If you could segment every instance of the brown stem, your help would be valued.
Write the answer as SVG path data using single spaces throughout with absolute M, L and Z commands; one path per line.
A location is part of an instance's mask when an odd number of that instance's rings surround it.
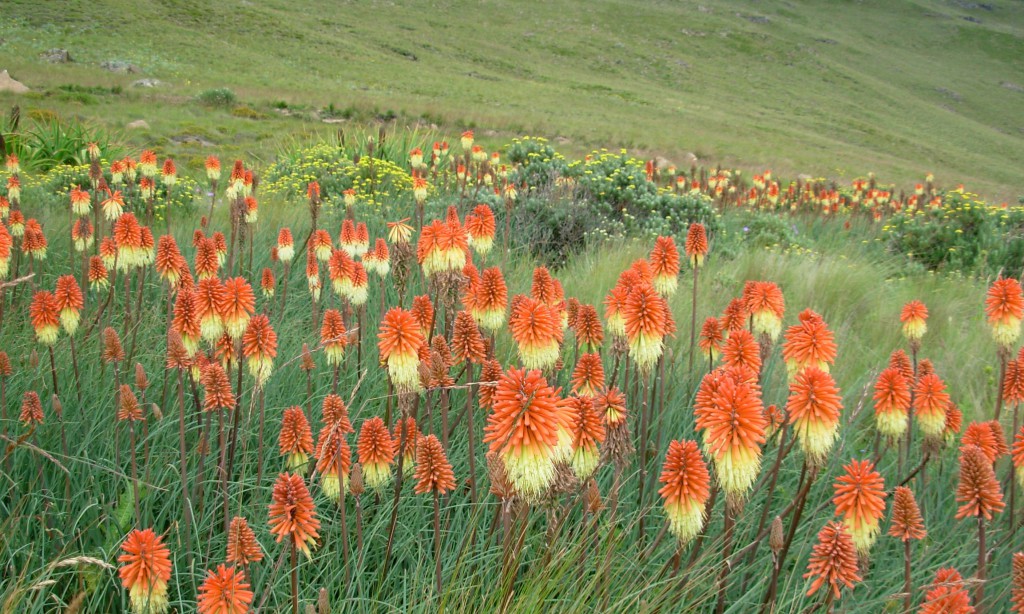
M 442 588 L 441 575 L 441 548 L 440 525 L 439 498 L 439 492 L 435 489 L 433 493 L 433 502 L 434 520 L 433 524 L 434 532 L 435 572 L 436 588 L 439 599 L 440 600 Z
M 735 524 L 735 519 L 734 502 L 729 501 L 727 496 L 725 508 L 724 525 L 723 565 L 718 580 L 718 589 L 716 607 L 716 614 L 723 614 L 725 609 L 726 601 L 726 591 L 728 584 L 728 578 L 731 567 L 729 561 L 731 554 Z
M 911 572 L 911 550 L 910 539 L 904 539 L 904 585 L 903 589 L 904 597 L 904 614 L 910 614 L 912 610 L 912 595 Z
M 408 445 L 405 425 L 404 422 L 405 416 L 401 415 L 398 420 L 402 421 L 399 430 L 400 434 L 398 462 L 397 463 L 397 476 L 395 482 L 395 491 L 388 533 L 388 538 L 385 556 L 382 566 L 382 579 L 386 576 L 389 565 L 397 522 L 398 511 L 404 472 L 403 468 L 406 446 Z M 416 395 L 413 412 L 415 414 L 418 407 L 420 395 Z M 391 385 L 389 378 L 389 390 Z
M 80 372 L 78 364 L 75 342 L 73 337 L 69 337 L 71 355 L 73 368 L 74 372 L 77 397 L 79 403 L 80 411 L 82 411 L 82 399 L 81 395 Z
M 263 461 L 264 430 L 265 428 L 265 394 L 262 387 L 259 392 L 259 435 L 257 459 L 257 479 L 256 483 L 258 489 L 262 483 Z
M 692 371 L 696 344 L 696 332 L 697 316 L 696 311 L 697 305 L 698 287 L 699 267 L 694 267 L 692 300 L 691 313 L 691 335 L 689 352 L 688 367 L 687 373 L 692 375 Z
M 787 535 L 778 557 L 777 564 L 774 568 L 769 586 L 762 604 L 762 612 L 772 612 L 776 601 L 778 578 L 800 522 L 807 495 L 817 475 L 817 469 L 813 467 L 809 469 L 806 460 L 801 471 L 800 487 L 795 500 L 794 517 L 790 523 Z
M 53 349 L 51 344 L 48 348 L 49 358 L 51 367 L 51 371 L 53 387 L 53 395 L 59 395 L 57 380 L 57 376 L 56 372 L 54 354 Z
M 137 466 L 136 453 L 135 420 L 129 419 L 130 445 L 132 478 L 135 516 L 136 526 L 142 526 L 141 519 L 141 515 L 139 497 L 139 487 Z
M 475 464 L 475 443 L 474 412 L 473 403 L 474 389 L 471 384 L 472 379 L 473 367 L 471 363 L 467 362 L 465 375 L 466 397 L 466 405 L 465 409 L 467 416 L 468 428 L 469 478 L 471 499 L 471 503 L 475 504 L 477 500 L 475 477 L 476 473 Z
M 984 610 L 984 593 L 986 581 L 986 545 L 985 520 L 984 516 L 979 514 L 977 518 L 978 528 L 978 545 L 977 581 L 975 592 L 975 612 L 978 614 L 983 614 Z
M 339 510 L 343 561 L 343 565 L 345 570 L 345 585 L 347 591 L 350 581 L 349 545 L 346 512 L 346 486 L 344 482 L 344 477 L 342 469 L 341 452 L 341 446 L 337 445 L 335 455 L 335 468 L 337 475 L 339 490 L 338 506 Z
M 291 545 L 291 581 L 292 603 L 292 614 L 298 614 L 298 587 L 297 564 L 297 549 L 293 538 Z
M 182 494 L 183 515 L 186 552 L 188 552 L 190 568 L 192 556 L 190 542 L 191 538 L 190 532 L 191 520 L 191 504 L 187 481 L 187 466 L 184 389 L 181 369 L 177 369 L 177 392 L 179 411 L 179 453 L 180 475 Z
M 1000 349 L 999 353 L 1000 363 L 1000 373 L 999 384 L 997 392 L 997 400 L 995 410 L 994 420 L 998 421 L 1000 418 L 1001 411 L 1003 404 L 1003 389 L 1005 384 L 1005 380 L 1007 367 L 1007 351 Z
M 649 407 L 648 401 L 649 377 L 637 370 L 637 378 L 643 378 L 643 391 L 641 411 L 641 421 L 637 447 L 639 464 L 640 466 L 638 496 L 637 503 L 639 517 L 638 524 L 638 531 L 639 547 L 642 551 L 645 538 L 645 519 L 644 496 L 647 472 L 647 437 Z

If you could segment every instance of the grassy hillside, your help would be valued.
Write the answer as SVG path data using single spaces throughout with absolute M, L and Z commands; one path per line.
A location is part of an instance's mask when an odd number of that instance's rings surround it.
M 1024 147 L 1020 109 L 1024 103 L 1024 9 L 1010 0 L 976 3 L 939 1 L 779 3 L 742 2 L 591 2 L 545 3 L 488 2 L 341 3 L 324 0 L 208 3 L 179 0 L 140 4 L 118 0 L 44 2 L 6 1 L 0 32 L 0 65 L 35 90 L 29 96 L 0 95 L 0 103 L 98 118 L 116 128 L 141 117 L 152 131 L 126 135 L 137 143 L 157 141 L 173 153 L 203 149 L 170 139 L 196 135 L 226 149 L 272 157 L 282 134 L 335 131 L 316 111 L 326 108 L 357 123 L 395 116 L 396 122 L 478 127 L 482 138 L 530 132 L 562 137 L 560 148 L 578 153 L 593 144 L 624 146 L 681 161 L 686 153 L 743 167 L 771 166 L 778 172 L 840 177 L 875 170 L 907 183 L 932 170 L 949 183 L 963 182 L 996 198 L 1017 198 Z M 238 103 L 217 111 L 195 104 L 194 95 L 215 86 L 232 88 Z M 37 56 L 51 47 L 68 48 L 75 63 L 50 65 Z M 129 61 L 143 73 L 119 76 L 98 67 L 109 60 Z M 129 87 L 130 82 L 147 76 L 165 82 L 155 89 Z M 121 86 L 121 90 L 68 91 L 68 85 Z

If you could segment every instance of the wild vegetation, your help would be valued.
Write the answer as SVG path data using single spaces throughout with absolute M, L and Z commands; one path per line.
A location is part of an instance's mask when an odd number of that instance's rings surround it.
M 903 192 L 868 175 L 843 185 L 716 168 L 659 169 L 654 162 L 607 150 L 567 160 L 541 138 L 523 138 L 488 153 L 466 132 L 454 146 L 410 133 L 381 134 L 297 149 L 261 170 L 208 157 L 203 176 L 187 177 L 151 151 L 107 161 L 98 144 L 82 153 L 88 164 L 30 173 L 8 156 L 0 262 L 4 263 L 0 368 L 3 399 L 2 591 L 4 611 L 188 611 L 421 609 L 794 611 L 809 608 L 943 611 L 943 602 L 992 611 L 1021 606 L 1024 556 L 1014 554 L 1024 435 L 1017 415 L 1024 388 L 1018 344 L 1024 302 L 1012 263 L 991 247 L 997 238 L 964 233 L 941 259 L 905 248 L 917 227 L 976 208 L 1007 246 L 1019 239 L 1020 208 L 993 206 L 960 188 L 944 189 L 930 176 Z

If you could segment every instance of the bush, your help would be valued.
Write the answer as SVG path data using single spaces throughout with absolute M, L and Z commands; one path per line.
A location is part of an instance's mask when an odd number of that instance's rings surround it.
M 600 221 L 592 216 L 585 205 L 578 201 L 553 199 L 531 196 L 522 199 L 516 203 L 512 213 L 513 240 L 515 244 L 527 248 L 532 256 L 538 259 L 551 268 L 557 268 L 564 264 L 570 256 L 583 250 L 587 243 L 588 237 L 600 225 Z M 492 207 L 499 219 L 498 224 L 503 224 L 505 208 Z
M 786 249 L 796 243 L 796 235 L 787 218 L 772 214 L 757 212 L 750 212 L 743 215 L 740 220 L 742 227 L 742 241 L 747 247 L 755 249 L 776 248 Z
M 553 185 L 556 180 L 564 175 L 567 167 L 566 160 L 551 147 L 545 138 L 528 136 L 513 140 L 506 148 L 504 154 L 509 164 L 515 168 L 510 175 L 510 181 L 518 186 L 523 186 L 527 192 Z
M 196 101 L 204 106 L 215 107 L 231 107 L 236 106 L 237 98 L 233 91 L 227 88 L 215 88 L 202 91 L 196 97 Z
M 944 193 L 941 206 L 901 212 L 893 216 L 883 228 L 892 251 L 901 253 L 931 270 L 951 270 L 986 275 L 1005 270 L 1008 274 L 1017 275 L 1024 260 L 1024 207 L 999 207 L 986 204 L 975 195 L 958 191 Z
M 8 132 L 3 135 L 4 154 L 16 154 L 26 171 L 44 172 L 62 165 L 78 165 L 88 162 L 86 150 L 90 143 L 97 143 L 104 155 L 113 158 L 120 157 L 122 150 L 111 133 L 92 125 L 75 120 L 60 120 L 55 116 L 51 119 L 34 121 L 30 127 L 22 128 L 17 125 L 11 125 Z

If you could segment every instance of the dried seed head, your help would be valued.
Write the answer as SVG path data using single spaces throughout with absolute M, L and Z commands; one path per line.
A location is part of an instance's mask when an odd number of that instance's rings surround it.
M 489 477 L 491 483 L 490 492 L 502 500 L 510 499 L 515 496 L 515 491 L 507 475 L 504 464 L 499 455 L 495 452 L 487 452 L 486 459 Z
M 596 516 L 596 514 L 600 512 L 603 507 L 603 503 L 601 497 L 599 489 L 595 480 L 591 479 L 588 483 L 586 492 L 585 493 L 585 504 L 589 513 Z
M 324 587 L 319 590 L 317 606 L 318 611 L 317 614 L 331 614 L 328 592 Z
M 53 394 L 52 397 L 51 404 L 53 411 L 60 420 L 61 416 L 62 418 L 63 408 L 62 404 L 57 395 L 58 394 Z
M 773 520 L 770 528 L 769 543 L 770 548 L 775 556 L 777 556 L 784 546 L 784 533 L 782 521 L 780 517 L 776 516 Z
M 365 492 L 365 485 L 363 477 L 362 465 L 358 462 L 353 464 L 350 476 L 349 488 L 352 495 L 358 497 Z
M 140 362 L 135 364 L 135 387 L 144 392 L 148 388 L 150 384 L 143 367 Z

